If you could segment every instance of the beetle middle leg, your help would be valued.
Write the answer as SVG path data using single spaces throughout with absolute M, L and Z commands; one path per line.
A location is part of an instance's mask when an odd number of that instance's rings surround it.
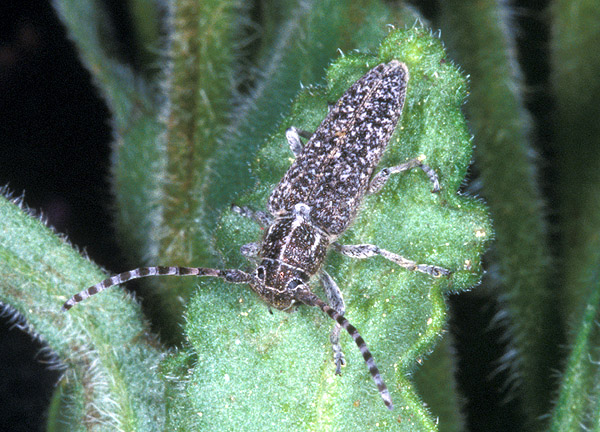
M 308 139 L 312 136 L 312 133 L 292 127 L 291 127 L 286 130 L 285 135 L 291 150 L 295 157 L 298 157 L 301 152 L 303 148 L 303 144 L 301 140 L 301 137 Z
M 423 170 L 429 178 L 433 184 L 432 192 L 438 192 L 440 188 L 438 177 L 435 171 L 427 165 L 424 165 L 421 158 L 414 158 L 402 164 L 382 169 L 372 178 L 367 191 L 368 194 L 374 194 L 381 190 L 390 178 L 391 174 L 403 172 L 417 167 Z
M 264 228 L 272 224 L 273 218 L 269 213 L 259 210 L 255 210 L 245 206 L 239 206 L 232 203 L 231 208 L 232 211 L 241 215 L 242 216 L 253 220 Z M 294 156 L 297 157 L 301 152 L 304 145 L 302 142 L 301 138 L 309 139 L 313 133 L 292 127 L 289 127 L 285 132 L 287 141 Z
M 270 225 L 273 221 L 273 217 L 264 211 L 256 210 L 250 208 L 245 206 L 240 206 L 232 204 L 230 209 L 234 212 L 239 214 L 244 217 L 251 219 L 264 228 Z
M 425 264 L 419 264 L 411 260 L 394 253 L 378 247 L 378 246 L 370 244 L 346 245 L 341 245 L 337 242 L 332 245 L 337 252 L 350 257 L 361 259 L 377 256 L 381 256 L 390 261 L 391 261 L 408 270 L 417 271 L 428 274 L 435 277 L 440 277 L 450 274 L 450 271 L 444 268 L 437 266 Z

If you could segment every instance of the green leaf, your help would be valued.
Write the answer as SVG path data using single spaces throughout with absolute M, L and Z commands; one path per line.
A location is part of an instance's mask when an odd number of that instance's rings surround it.
M 562 381 L 562 387 L 553 412 L 550 431 L 579 430 L 600 430 L 600 414 L 598 407 L 600 400 L 600 395 L 598 391 L 598 385 L 600 378 L 598 343 L 600 336 L 598 329 L 598 322 L 600 302 L 600 288 L 596 286 L 591 295 L 586 309 L 583 315 L 566 368 Z M 595 280 L 599 279 L 596 271 Z
M 562 247 L 564 254 L 561 268 L 564 273 L 564 282 L 559 293 L 561 310 L 569 325 L 578 327 L 580 318 L 588 307 L 591 294 L 597 287 L 596 271 L 600 256 L 598 229 L 600 222 L 600 202 L 597 191 L 600 184 L 600 125 L 600 107 L 597 101 L 600 96 L 600 84 L 597 72 L 600 67 L 600 54 L 595 48 L 600 42 L 600 30 L 596 24 L 600 16 L 600 3 L 592 1 L 585 1 L 574 4 L 564 1 L 555 1 L 551 10 L 554 21 L 552 45 L 552 59 L 553 70 L 551 81 L 555 93 L 556 106 L 553 121 L 561 125 L 555 129 L 556 138 L 555 149 L 558 161 L 557 194 L 560 198 L 560 222 Z
M 165 419 L 163 398 L 164 386 L 157 369 L 162 352 L 155 337 L 151 334 L 138 304 L 118 290 L 113 290 L 89 307 L 84 306 L 67 313 L 60 313 L 61 304 L 73 294 L 103 278 L 104 274 L 98 268 L 75 251 L 65 240 L 58 237 L 40 221 L 28 215 L 16 204 L 0 196 L 0 300 L 29 333 L 46 343 L 56 356 L 54 362 L 67 367 L 60 383 L 60 401 L 56 395 L 49 430 L 58 430 L 58 422 L 67 422 L 71 430 L 93 430 L 144 431 L 161 430 Z
M 428 354 L 442 333 L 446 318 L 444 293 L 469 288 L 478 282 L 481 274 L 480 256 L 492 234 L 486 210 L 480 201 L 457 194 L 471 156 L 471 144 L 460 109 L 466 92 L 465 80 L 447 60 L 441 43 L 422 28 L 391 32 L 375 55 L 355 54 L 338 59 L 328 70 L 328 88 L 312 87 L 303 90 L 275 135 L 257 154 L 254 170 L 259 179 L 254 191 L 237 201 L 263 210 L 270 192 L 293 160 L 284 137 L 284 130 L 291 125 L 313 131 L 325 115 L 328 103 L 333 102 L 357 79 L 376 64 L 396 58 L 407 63 L 411 76 L 403 116 L 380 167 L 389 166 L 424 154 L 441 179 L 442 192 L 432 194 L 430 181 L 418 170 L 394 177 L 379 194 L 367 197 L 354 227 L 341 239 L 341 243 L 373 243 L 421 262 L 439 265 L 453 270 L 451 277 L 435 279 L 427 275 L 406 271 L 383 259 L 353 260 L 331 254 L 325 267 L 341 286 L 347 306 L 346 317 L 357 327 L 371 349 L 397 406 L 391 413 L 384 407 L 360 354 L 347 334 L 341 337 L 348 364 L 341 377 L 335 377 L 328 334 L 333 322 L 318 310 L 302 306 L 292 314 L 268 309 L 248 288 L 202 279 L 201 288 L 189 304 L 186 329 L 190 348 L 169 361 L 170 370 L 186 369 L 185 379 L 174 377 L 170 385 L 178 389 L 173 406 L 179 414 L 169 418 L 169 427 L 174 430 L 242 429 L 247 430 L 372 430 L 377 427 L 392 430 L 437 430 L 436 421 L 423 405 L 409 377 L 422 357 Z M 225 213 L 216 234 L 217 244 L 231 267 L 250 268 L 238 252 L 240 245 L 260 239 L 260 228 L 237 215 Z M 183 368 L 192 357 L 193 368 Z M 316 283 L 313 289 L 324 296 Z
M 551 430 L 600 430 L 600 394 L 599 351 L 600 335 L 598 327 L 600 300 L 599 268 L 600 262 L 600 202 L 598 191 L 600 184 L 600 125 L 598 121 L 600 110 L 597 100 L 600 96 L 600 85 L 597 72 L 600 65 L 600 56 L 596 48 L 600 42 L 600 32 L 597 23 L 600 18 L 600 5 L 592 0 L 574 3 L 558 0 L 553 2 L 550 10 L 553 20 L 551 47 L 552 76 L 551 82 L 555 95 L 556 110 L 552 120 L 556 123 L 554 149 L 557 154 L 557 194 L 559 198 L 561 245 L 561 289 L 557 302 L 569 328 L 568 339 L 571 350 L 562 378 L 560 392 L 552 413 Z
M 561 329 L 551 283 L 550 255 L 543 208 L 544 204 L 537 176 L 530 139 L 531 120 L 520 91 L 523 84 L 516 56 L 515 35 L 511 30 L 510 11 L 505 3 L 492 0 L 482 1 L 448 1 L 442 2 L 442 28 L 452 54 L 470 76 L 471 90 L 466 110 L 474 136 L 475 150 L 474 158 L 480 173 L 483 195 L 490 207 L 496 233 L 493 253 L 497 263 L 493 277 L 502 284 L 501 298 L 513 337 L 509 341 L 510 347 L 517 355 L 507 356 L 501 361 L 514 363 L 502 366 L 512 370 L 523 386 L 524 406 L 530 422 L 535 423 L 548 410 L 552 385 L 552 369 L 558 366 L 558 350 L 547 341 L 560 338 Z

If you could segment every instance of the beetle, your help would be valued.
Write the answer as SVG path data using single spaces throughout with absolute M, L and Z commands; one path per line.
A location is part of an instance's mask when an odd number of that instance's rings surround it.
M 292 127 L 286 131 L 286 138 L 296 158 L 270 196 L 268 202 L 268 213 L 234 205 L 230 208 L 235 212 L 254 220 L 266 228 L 261 242 L 244 245 L 241 250 L 244 255 L 256 259 L 257 265 L 252 273 L 236 269 L 220 269 L 199 267 L 157 266 L 139 268 L 113 276 L 75 295 L 64 303 L 62 310 L 66 311 L 88 297 L 108 288 L 137 278 L 168 275 L 217 277 L 231 283 L 246 284 L 268 305 L 280 310 L 290 310 L 296 304 L 318 307 L 336 322 L 330 336 L 337 375 L 345 361 L 339 341 L 340 328 L 345 329 L 355 341 L 384 402 L 389 409 L 393 408 L 391 396 L 368 347 L 356 328 L 344 317 L 345 309 L 342 293 L 333 279 L 322 267 L 328 251 L 332 249 L 347 256 L 362 259 L 379 255 L 409 270 L 419 271 L 437 277 L 448 275 L 449 270 L 437 266 L 417 263 L 372 244 L 342 245 L 336 241 L 353 222 L 365 195 L 378 192 L 393 174 L 420 167 L 433 183 L 433 192 L 440 191 L 437 173 L 418 158 L 385 169 L 373 174 L 390 140 L 402 112 L 409 75 L 407 65 L 395 60 L 374 67 L 354 83 L 330 109 L 325 118 L 312 135 Z M 318 273 L 329 302 L 322 301 L 311 289 L 309 280 Z M 303 146 L 302 137 L 309 139 Z

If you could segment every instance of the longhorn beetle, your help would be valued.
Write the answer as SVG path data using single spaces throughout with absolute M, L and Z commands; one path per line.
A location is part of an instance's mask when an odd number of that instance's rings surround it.
M 406 64 L 394 60 L 378 65 L 369 71 L 350 87 L 330 110 L 313 135 L 293 128 L 286 130 L 286 138 L 296 158 L 268 199 L 268 213 L 234 205 L 232 211 L 254 220 L 266 228 L 262 241 L 241 246 L 244 256 L 257 258 L 258 265 L 252 274 L 238 269 L 220 269 L 196 267 L 143 267 L 113 276 L 75 295 L 64 303 L 62 310 L 66 311 L 86 298 L 112 286 L 143 277 L 168 275 L 217 277 L 231 283 L 248 284 L 268 305 L 281 310 L 289 310 L 295 303 L 318 307 L 336 322 L 330 336 L 337 375 L 345 361 L 339 342 L 340 329 L 344 328 L 354 340 L 362 354 L 386 407 L 393 409 L 391 397 L 384 381 L 366 344 L 355 327 L 344 317 L 345 307 L 341 291 L 322 265 L 329 247 L 347 256 L 362 259 L 379 255 L 409 270 L 415 270 L 437 277 L 449 274 L 448 270 L 433 265 L 419 264 L 394 253 L 370 244 L 341 245 L 335 241 L 351 224 L 365 195 L 377 192 L 384 186 L 391 174 L 405 171 L 417 167 L 421 168 L 433 183 L 433 192 L 440 190 L 436 173 L 419 159 L 413 159 L 399 165 L 383 169 L 372 176 L 397 124 L 403 107 L 409 75 Z M 318 273 L 328 300 L 327 304 L 311 291 L 308 280 Z M 303 147 L 301 137 L 310 138 Z

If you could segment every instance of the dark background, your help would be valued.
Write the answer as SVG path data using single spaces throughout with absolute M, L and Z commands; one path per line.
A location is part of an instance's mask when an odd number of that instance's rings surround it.
M 112 227 L 109 164 L 111 134 L 107 109 L 90 81 L 90 76 L 79 63 L 77 55 L 48 2 L 37 0 L 2 0 L 0 7 L 0 186 L 7 185 L 14 196 L 23 196 L 26 204 L 44 216 L 57 231 L 66 234 L 71 242 L 87 252 L 92 259 L 109 270 L 122 271 L 121 259 Z M 499 311 L 494 299 L 485 289 L 450 297 L 451 313 L 450 329 L 459 355 L 458 383 L 470 402 L 465 407 L 470 430 L 520 430 L 519 400 L 514 399 L 506 385 L 508 377 L 506 372 L 497 373 L 498 361 L 505 351 L 500 339 L 505 330 L 500 323 L 490 324 Z M 19 329 L 6 312 L 0 320 L 0 431 L 36 431 L 44 429 L 45 413 L 60 372 L 49 368 L 41 344 Z M 536 120 L 538 141 L 543 142 L 551 103 L 547 92 L 548 64 L 547 51 L 548 28 L 544 20 L 545 1 L 518 1 L 514 3 L 516 31 L 519 36 L 519 57 L 528 84 L 527 103 Z M 127 56 L 128 18 L 120 0 L 106 0 Z M 436 1 L 416 2 L 427 17 L 436 18 Z

